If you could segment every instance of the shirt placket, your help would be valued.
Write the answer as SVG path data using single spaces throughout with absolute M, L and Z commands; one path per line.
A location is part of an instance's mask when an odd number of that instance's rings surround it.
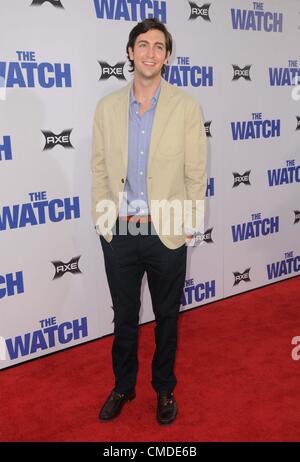
M 145 113 L 143 117 L 138 116 L 139 120 L 139 125 L 138 148 L 138 188 L 139 200 L 145 202 L 146 197 L 145 196 L 145 189 L 146 167 L 145 162 L 146 150 L 147 146 L 146 145 L 146 124 L 147 116 Z M 144 204 L 141 204 L 142 206 L 139 211 L 142 215 L 145 211 L 144 208 Z

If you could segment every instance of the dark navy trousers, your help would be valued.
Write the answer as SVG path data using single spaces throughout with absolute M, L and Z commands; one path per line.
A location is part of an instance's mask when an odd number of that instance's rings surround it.
M 115 392 L 124 393 L 135 388 L 138 368 L 138 329 L 142 278 L 146 272 L 156 324 L 155 331 L 155 349 L 152 361 L 152 385 L 156 392 L 173 390 L 177 382 L 174 370 L 178 332 L 178 319 L 181 297 L 185 281 L 187 248 L 185 244 L 177 249 L 173 250 L 166 247 L 161 241 L 155 232 L 152 223 L 140 223 L 140 234 L 133 235 L 124 233 L 124 227 L 128 223 L 117 220 L 112 241 L 108 243 L 101 235 L 100 239 L 103 251 L 106 273 L 112 300 L 114 313 L 114 338 L 112 350 L 113 369 L 115 377 Z M 119 225 L 123 226 L 121 234 Z

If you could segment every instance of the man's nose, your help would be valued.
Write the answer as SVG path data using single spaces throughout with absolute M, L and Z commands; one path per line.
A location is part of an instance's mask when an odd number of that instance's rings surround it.
M 154 46 L 149 46 L 148 49 L 148 53 L 147 53 L 149 57 L 153 57 L 154 55 Z

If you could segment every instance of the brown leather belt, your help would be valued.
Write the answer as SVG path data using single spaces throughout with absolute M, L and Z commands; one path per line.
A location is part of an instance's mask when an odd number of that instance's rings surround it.
M 119 220 L 130 222 L 141 223 L 146 223 L 151 222 L 151 215 L 147 215 L 139 216 L 135 215 L 131 215 L 129 216 L 118 216 Z

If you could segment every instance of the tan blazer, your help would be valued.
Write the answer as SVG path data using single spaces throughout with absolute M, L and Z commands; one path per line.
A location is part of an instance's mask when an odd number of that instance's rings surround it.
M 163 80 L 154 118 L 149 153 L 147 174 L 148 204 L 154 226 L 162 242 L 170 249 L 176 249 L 185 243 L 186 234 L 192 229 L 198 229 L 203 232 L 204 212 L 204 201 L 207 183 L 206 170 L 206 135 L 198 102 L 189 94 Z M 94 223 L 99 233 L 109 242 L 113 237 L 107 229 L 111 230 L 117 218 L 127 174 L 128 154 L 128 123 L 130 83 L 120 90 L 116 91 L 100 100 L 95 111 L 93 134 L 92 173 L 92 212 Z M 114 206 L 110 211 L 103 205 L 103 201 L 110 201 Z M 169 201 L 177 206 L 170 209 Z M 177 212 L 181 206 L 182 213 Z

